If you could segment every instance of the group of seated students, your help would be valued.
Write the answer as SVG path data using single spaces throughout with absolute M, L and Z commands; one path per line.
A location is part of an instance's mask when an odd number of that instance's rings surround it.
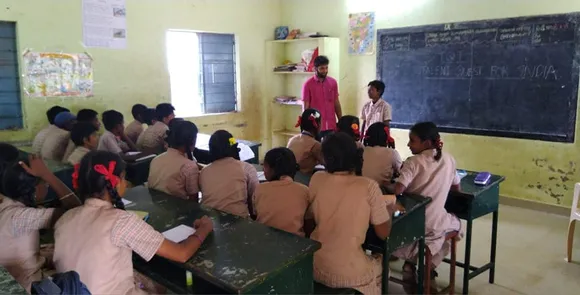
M 207 216 L 195 221 L 196 232 L 181 244 L 172 243 L 135 215 L 125 211 L 121 199 L 127 187 L 124 156 L 127 151 L 145 151 L 157 154 L 151 163 L 147 186 L 151 188 L 245 218 L 250 218 L 269 226 L 321 242 L 322 248 L 314 254 L 314 280 L 331 287 L 355 289 L 365 294 L 380 294 L 382 266 L 380 257 L 366 255 L 362 247 L 370 224 L 379 238 L 386 239 L 390 233 L 392 213 L 396 210 L 395 200 L 383 195 L 389 190 L 400 196 L 404 191 L 433 198 L 426 212 L 426 243 L 433 255 L 434 268 L 440 264 L 450 247 L 444 240 L 446 232 L 461 230 L 459 219 L 445 211 L 444 206 L 449 190 L 459 186 L 453 157 L 442 151 L 442 143 L 436 125 L 427 121 L 411 127 L 408 146 L 413 154 L 403 165 L 385 122 L 370 124 L 364 135 L 359 133 L 359 119 L 351 115 L 340 118 L 335 133 L 320 139 L 321 113 L 313 108 L 305 110 L 297 123 L 302 132 L 289 140 L 287 147 L 278 147 L 266 152 L 263 165 L 266 182 L 259 184 L 256 167 L 240 160 L 238 144 L 230 132 L 223 130 L 214 131 L 209 140 L 209 150 L 212 161 L 208 166 L 199 165 L 193 156 L 198 130 L 194 123 L 176 118 L 171 105 L 162 103 L 155 110 L 136 104 L 132 110 L 135 121 L 124 128 L 123 114 L 113 110 L 104 112 L 101 117 L 106 130 L 98 139 L 99 123 L 96 112 L 79 112 L 76 117 L 61 107 L 51 108 L 47 114 L 51 124 L 35 137 L 34 152 L 27 160 L 18 159 L 18 150 L 9 144 L 1 144 L 0 187 L 0 262 L 27 290 L 52 267 L 59 273 L 75 271 L 93 294 L 111 294 L 135 292 L 158 292 L 159 288 L 147 278 L 132 269 L 132 250 L 148 262 L 154 255 L 181 262 L 187 261 L 197 250 L 214 228 L 212 222 Z M 77 166 L 72 177 L 74 193 L 57 179 L 44 164 L 42 158 L 65 161 Z M 398 250 L 394 255 L 405 260 L 403 271 L 405 282 L 416 285 L 416 262 L 418 249 L 416 244 Z M 47 255 L 39 250 L 39 229 L 53 227 L 55 240 L 54 253 Z M 60 197 L 62 208 L 39 208 L 48 186 Z M 293 180 L 298 172 L 311 178 L 308 187 Z M 69 140 L 76 146 L 67 159 L 63 160 Z M 314 172 L 317 165 L 324 165 L 325 171 Z

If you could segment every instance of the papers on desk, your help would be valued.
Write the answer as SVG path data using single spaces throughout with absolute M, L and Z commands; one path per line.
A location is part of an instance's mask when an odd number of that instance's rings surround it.
M 122 201 L 125 207 L 126 207 L 131 204 L 133 203 L 133 202 L 126 199 L 122 198 Z
M 180 225 L 176 227 L 163 232 L 164 237 L 169 240 L 175 243 L 179 243 L 183 241 L 193 234 L 194 234 L 196 230 L 191 227 L 184 225 Z
M 240 150 L 239 154 L 240 158 L 241 161 L 245 161 L 244 162 L 254 158 L 255 156 L 254 152 L 252 151 L 250 147 L 245 144 L 241 143 L 238 143 L 238 147 Z
M 126 152 L 125 155 L 127 156 L 131 156 L 136 155 L 142 152 L 134 151 L 128 151 L 130 152 Z
M 210 135 L 206 134 L 198 133 L 196 141 L 196 146 L 194 146 L 198 149 L 206 151 L 209 151 L 209 143 Z
M 268 181 L 266 179 L 263 171 L 258 171 L 257 173 L 258 179 L 261 182 L 263 182 Z
M 136 162 L 145 160 L 151 158 L 153 158 L 157 155 L 153 154 L 151 154 L 138 158 L 135 160 Z M 141 152 L 130 151 L 125 153 L 126 156 L 132 156 L 140 154 Z
M 464 170 L 456 170 L 456 174 L 459 179 L 460 180 L 465 177 L 468 173 Z

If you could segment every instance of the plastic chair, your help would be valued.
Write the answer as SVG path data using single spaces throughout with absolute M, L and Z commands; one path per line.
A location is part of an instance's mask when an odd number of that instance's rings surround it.
M 580 183 L 576 183 L 575 186 L 572 206 L 571 209 L 568 232 L 567 247 L 567 262 L 571 262 L 572 257 L 572 253 L 574 238 L 575 224 L 577 220 L 580 220 L 580 211 L 578 208 L 578 204 L 580 196 Z

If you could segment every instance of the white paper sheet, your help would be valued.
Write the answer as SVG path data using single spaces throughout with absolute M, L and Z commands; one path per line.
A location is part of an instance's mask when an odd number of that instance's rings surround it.
M 139 158 L 134 161 L 142 161 L 147 159 L 156 157 L 156 155 L 155 154 L 152 154 L 142 157 Z
M 130 156 L 136 155 L 142 152 L 134 151 L 129 151 L 131 152 L 126 152 L 125 155 Z
M 86 47 L 94 47 L 116 49 L 125 49 L 127 45 L 126 7 L 125 0 L 83 0 L 82 4 L 83 36 L 83 42 Z
M 241 162 L 242 161 L 246 161 L 254 158 L 255 156 L 254 152 L 252 151 L 250 147 L 242 143 L 238 143 L 238 147 L 240 150 L 239 154 Z
M 176 227 L 163 232 L 164 237 L 167 239 L 176 243 L 179 243 L 186 239 L 196 231 L 194 228 L 184 225 L 180 225 Z
M 124 206 L 127 206 L 133 203 L 133 202 L 126 199 L 122 198 L 122 203 L 123 201 Z
M 259 171 L 257 172 L 258 180 L 261 182 L 266 181 L 266 179 L 263 171 Z

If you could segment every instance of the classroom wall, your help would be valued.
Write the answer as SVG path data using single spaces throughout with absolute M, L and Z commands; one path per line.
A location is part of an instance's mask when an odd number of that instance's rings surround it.
M 81 0 L 0 0 L 0 21 L 16 21 L 19 55 L 25 50 L 77 53 L 87 51 L 94 59 L 94 98 L 32 98 L 22 97 L 25 129 L 17 131 L 0 131 L 0 141 L 22 141 L 31 140 L 37 131 L 47 124 L 45 111 L 57 103 L 75 111 L 87 107 L 102 111 L 113 108 L 124 113 L 126 124 L 132 120 L 130 109 L 133 104 L 138 103 L 154 106 L 160 102 L 170 102 L 170 89 L 165 50 L 165 32 L 169 29 L 192 30 L 236 34 L 241 86 L 241 112 L 222 115 L 208 115 L 192 119 L 202 131 L 208 132 L 217 129 L 229 129 L 237 138 L 258 139 L 260 118 L 261 95 L 264 91 L 264 59 L 265 41 L 272 39 L 274 29 L 281 21 L 280 0 L 267 1 L 257 0 L 126 0 L 127 10 L 127 50 L 85 49 L 82 43 Z
M 552 14 L 580 11 L 580 1 L 570 0 L 490 0 L 484 1 L 468 0 L 408 0 L 402 1 L 386 0 L 294 0 L 282 2 L 283 24 L 309 32 L 316 31 L 333 36 L 341 36 L 341 57 L 340 96 L 346 114 L 358 114 L 367 99 L 366 84 L 376 77 L 376 55 L 368 56 L 349 56 L 347 52 L 348 33 L 347 26 L 349 13 L 376 11 L 377 29 L 499 18 L 504 18 L 531 15 Z M 579 162 L 580 143 L 569 144 L 466 135 L 443 134 L 444 149 L 454 155 L 460 168 L 482 171 L 487 171 L 507 176 L 507 181 L 501 185 L 501 194 L 505 196 L 570 207 L 575 182 L 580 180 L 577 173 Z M 395 134 L 399 151 L 405 158 L 411 154 L 406 147 L 407 131 L 397 130 Z M 580 136 L 579 124 L 577 122 L 576 135 Z

